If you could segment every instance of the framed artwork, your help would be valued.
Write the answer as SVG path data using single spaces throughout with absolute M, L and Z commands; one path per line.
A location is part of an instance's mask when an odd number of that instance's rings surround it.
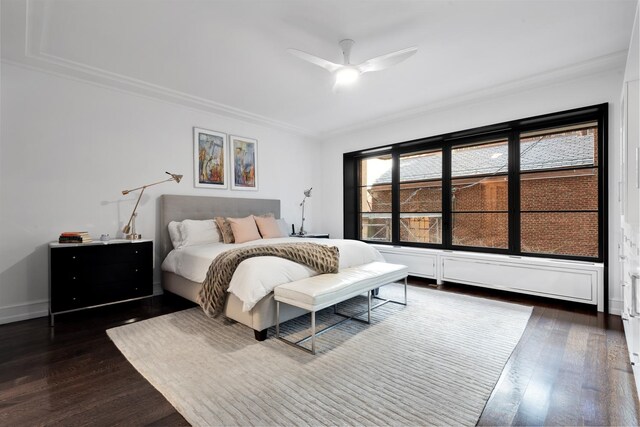
M 228 187 L 227 180 L 227 165 L 228 161 L 227 157 L 227 135 L 223 133 L 194 127 L 194 183 L 195 187 L 214 188 L 225 189 Z
M 249 138 L 230 135 L 231 162 L 231 189 L 236 190 L 258 190 L 258 178 L 257 163 L 258 159 L 257 146 L 257 140 Z

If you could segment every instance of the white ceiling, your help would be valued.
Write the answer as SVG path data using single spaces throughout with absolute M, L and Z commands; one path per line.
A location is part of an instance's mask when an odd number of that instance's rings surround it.
M 364 1 L 342 0 L 90 0 L 1 0 L 2 59 L 9 62 L 27 64 L 156 95 L 314 135 L 328 134 L 476 92 L 571 68 L 582 70 L 626 57 L 637 0 L 512 0 L 494 1 L 392 0 Z M 351 56 L 354 63 L 410 46 L 418 46 L 418 54 L 393 68 L 364 75 L 354 88 L 334 94 L 330 73 L 288 54 L 286 48 L 297 48 L 338 63 L 342 60 L 338 41 L 345 37 L 356 40 Z

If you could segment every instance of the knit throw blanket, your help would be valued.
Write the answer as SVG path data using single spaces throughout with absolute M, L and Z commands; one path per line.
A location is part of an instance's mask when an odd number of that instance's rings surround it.
M 308 266 L 320 274 L 331 273 L 337 273 L 339 268 L 339 248 L 313 243 L 285 243 L 268 246 L 254 246 L 235 249 L 219 254 L 211 263 L 199 295 L 199 302 L 206 314 L 212 317 L 218 316 L 223 311 L 228 293 L 227 291 L 232 277 L 239 264 L 246 259 L 259 256 L 274 256 L 284 258 Z

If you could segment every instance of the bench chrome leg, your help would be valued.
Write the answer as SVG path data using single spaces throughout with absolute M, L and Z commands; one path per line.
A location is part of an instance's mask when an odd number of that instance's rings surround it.
M 315 355 L 315 350 L 316 330 L 316 312 L 312 310 L 311 315 L 311 325 L 312 329 L 311 348 L 311 353 Z
M 407 303 L 407 277 L 405 277 L 404 280 L 404 304 L 406 307 Z
M 276 338 L 279 338 L 280 336 L 279 332 L 280 320 L 280 302 L 278 301 L 276 301 Z
M 388 303 L 392 303 L 407 306 L 407 292 L 408 278 L 405 276 L 403 285 L 404 287 L 404 301 L 400 300 L 397 301 L 381 297 L 376 295 L 375 290 L 367 292 L 368 305 L 367 309 L 356 313 L 351 315 L 341 313 L 334 310 L 335 314 L 348 319 L 364 323 L 371 323 L 371 311 L 379 307 Z M 362 319 L 358 318 L 365 313 L 369 314 L 367 320 Z M 373 299 L 381 301 L 373 306 Z M 378 291 L 381 288 L 377 288 Z
M 311 311 L 311 334 L 299 340 L 294 342 L 280 336 L 280 302 L 276 300 L 276 338 L 290 345 L 312 354 L 316 355 L 316 345 L 315 347 L 316 336 L 329 331 L 350 320 L 358 321 L 364 323 L 371 323 L 371 314 L 372 310 L 390 302 L 407 306 L 407 276 L 404 279 L 404 302 L 385 299 L 375 295 L 373 291 L 367 291 L 367 309 L 354 314 L 350 316 L 337 311 L 337 304 L 334 305 L 334 313 L 344 318 L 344 319 L 318 331 L 316 329 L 316 311 Z M 301 344 L 311 339 L 311 349 L 305 348 Z M 365 313 L 367 311 L 367 321 L 357 318 Z M 373 305 L 373 299 L 381 300 L 381 302 Z

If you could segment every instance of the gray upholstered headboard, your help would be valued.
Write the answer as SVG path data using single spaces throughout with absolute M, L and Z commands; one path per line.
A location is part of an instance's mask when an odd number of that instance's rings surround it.
M 280 200 L 218 197 L 179 195 L 161 195 L 160 200 L 159 234 L 160 238 L 159 242 L 161 261 L 173 249 L 167 227 L 170 221 L 181 221 L 185 219 L 212 219 L 217 216 L 230 217 L 245 217 L 252 214 L 260 215 L 272 213 L 276 218 L 280 218 Z

